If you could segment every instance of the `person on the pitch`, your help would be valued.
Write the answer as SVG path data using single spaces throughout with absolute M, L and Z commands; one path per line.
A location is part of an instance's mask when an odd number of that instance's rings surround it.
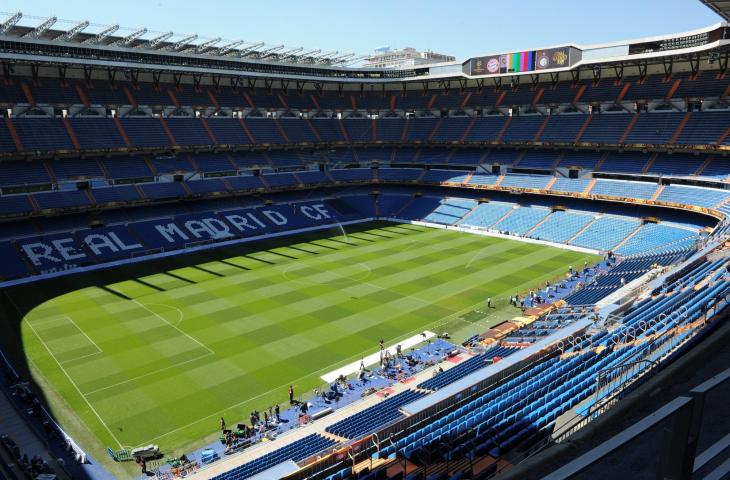
M 221 417 L 220 420 L 220 425 L 221 431 L 224 431 L 226 426 L 225 421 L 223 417 Z
M 294 390 L 292 385 L 290 385 L 289 388 L 288 392 L 290 404 L 293 405 L 294 403 Z

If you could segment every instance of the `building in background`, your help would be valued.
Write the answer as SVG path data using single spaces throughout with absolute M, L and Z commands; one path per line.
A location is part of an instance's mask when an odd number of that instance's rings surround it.
M 388 47 L 376 49 L 374 54 L 366 58 L 363 66 L 367 68 L 385 68 L 404 69 L 411 68 L 422 65 L 454 61 L 456 57 L 429 51 L 419 51 L 414 48 L 408 47 L 402 49 L 392 50 Z

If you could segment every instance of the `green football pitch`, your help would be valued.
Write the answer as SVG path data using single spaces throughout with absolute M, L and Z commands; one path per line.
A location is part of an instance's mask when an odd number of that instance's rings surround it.
M 297 394 L 308 395 L 323 383 L 319 376 L 376 351 L 381 337 L 389 345 L 427 329 L 437 333 L 448 332 L 457 341 L 521 313 L 508 304 L 507 297 L 563 275 L 569 266 L 597 260 L 595 256 L 521 242 L 409 225 L 373 223 L 350 227 L 351 232 L 329 231 L 215 250 L 206 257 L 188 255 L 157 263 L 115 269 L 114 273 L 83 274 L 83 283 L 73 277 L 54 281 L 65 293 L 43 294 L 44 285 L 6 291 L 23 316 L 19 331 L 28 368 L 63 426 L 98 458 L 104 458 L 104 448 L 133 447 L 155 442 L 167 453 L 178 453 L 214 439 L 219 416 L 231 423 L 248 418 L 249 412 L 286 400 L 288 384 L 294 384 Z M 491 297 L 497 308 L 484 309 L 485 298 Z

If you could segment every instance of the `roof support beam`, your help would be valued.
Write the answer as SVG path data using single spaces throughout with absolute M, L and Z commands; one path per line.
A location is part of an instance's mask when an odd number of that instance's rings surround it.
M 148 30 L 145 28 L 141 28 L 128 35 L 110 44 L 112 46 L 119 46 L 124 47 L 128 46 L 136 40 L 143 35 L 147 33 Z
M 108 80 L 111 85 L 114 85 L 115 83 L 116 76 L 117 70 L 112 68 L 108 68 L 107 71 Z
M 220 56 L 222 56 L 234 50 L 239 46 L 246 42 L 242 41 L 244 40 L 237 40 L 239 41 L 232 42 L 217 49 L 214 54 Z
M 8 19 L 8 20 L 1 24 L 0 25 L 0 35 L 4 35 L 13 27 L 19 22 L 23 15 L 21 12 L 17 12 Z
M 619 65 L 614 65 L 614 70 L 615 76 L 618 81 L 622 81 L 623 80 L 624 70 L 624 65 L 622 64 L 617 64 Z
M 575 69 L 577 70 L 572 70 L 570 71 L 572 79 L 574 85 L 578 83 L 580 80 L 580 69 Z
M 93 72 L 93 67 L 89 66 L 83 66 L 83 69 L 85 82 L 87 86 L 91 83 Z
M 254 52 L 259 48 L 263 47 L 265 45 L 263 42 L 259 42 L 255 44 L 253 44 L 239 51 L 239 56 L 242 57 Z
M 24 35 L 23 34 L 23 38 L 38 38 L 55 24 L 58 17 L 52 16 L 39 25 L 29 32 Z
M 556 73 L 549 73 L 552 86 L 555 87 L 559 81 L 559 77 L 560 73 L 558 72 L 554 72 Z
M 431 83 L 427 80 L 423 80 L 421 81 L 422 87 L 422 91 L 423 95 L 426 95 L 428 93 L 429 87 L 429 83 Z
M 725 74 L 727 71 L 728 63 L 728 59 L 730 55 L 730 51 L 726 51 L 724 55 L 719 57 L 718 60 L 719 65 L 721 74 Z
M 77 35 L 90 25 L 90 21 L 86 20 L 75 26 L 71 29 L 55 38 L 54 40 L 66 41 L 70 41 Z
M 153 49 L 157 48 L 157 46 L 166 41 L 170 39 L 174 34 L 173 32 L 168 32 L 148 41 L 147 43 L 140 44 L 137 48 Z
M 83 43 L 92 44 L 97 44 L 101 43 L 108 37 L 114 33 L 120 28 L 119 25 L 113 25 L 109 27 L 98 33 L 92 37 L 84 41 Z
M 368 55 L 359 55 L 347 59 L 340 62 L 338 63 L 342 66 L 349 66 L 354 64 L 360 61 L 368 58 Z
M 266 58 L 271 56 L 275 54 L 285 48 L 285 46 L 283 45 L 278 45 L 258 52 L 258 55 L 260 59 Z
M 602 72 L 602 69 L 600 65 L 594 65 L 592 69 L 593 78 L 593 82 L 596 83 L 600 81 Z
M 299 54 L 298 57 L 299 60 L 314 58 L 312 57 L 321 53 L 321 49 L 312 49 L 310 50 L 309 50 Z
M 198 38 L 198 35 L 194 34 L 195 35 L 190 35 L 184 38 L 179 40 L 174 44 L 170 47 L 169 46 L 168 50 L 173 51 L 178 51 L 189 44 L 194 41 Z
M 212 39 L 202 43 L 199 45 L 194 49 L 194 53 L 199 54 L 203 53 L 204 52 L 215 45 L 217 43 L 221 41 L 221 37 L 217 37 L 217 38 Z

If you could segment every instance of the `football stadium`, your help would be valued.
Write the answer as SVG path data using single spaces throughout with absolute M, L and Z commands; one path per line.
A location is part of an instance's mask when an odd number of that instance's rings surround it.
M 595 44 L 573 43 L 460 58 L 428 52 L 381 49 L 372 56 L 121 27 L 10 12 L 0 15 L 0 402 L 0 478 L 22 480 L 143 478 L 337 480 L 353 479 L 730 478 L 730 325 L 727 321 L 730 278 L 730 1 L 697 1 L 717 22 L 697 30 Z

